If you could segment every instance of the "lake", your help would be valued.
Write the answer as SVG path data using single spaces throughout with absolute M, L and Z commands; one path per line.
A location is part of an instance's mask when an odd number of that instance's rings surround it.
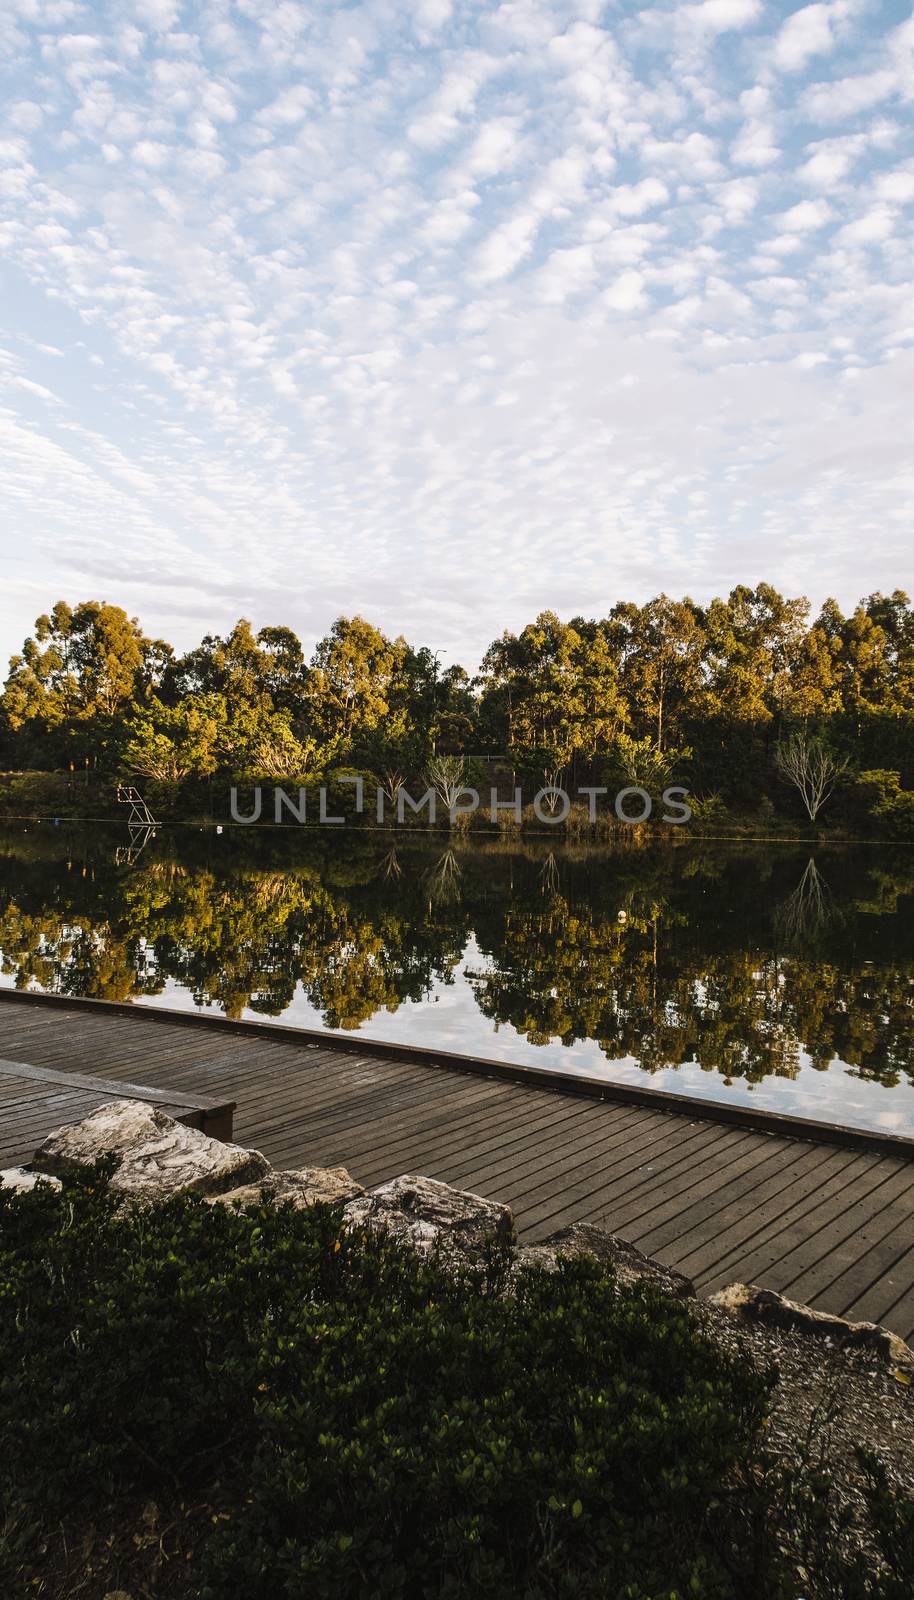
M 61 825 L 0 832 L 0 985 L 223 1013 L 509 1060 L 869 1128 L 914 1134 L 914 851 L 884 847 L 823 849 L 773 843 L 600 847 L 448 841 L 446 836 L 307 833 L 297 830 L 163 830 L 145 842 L 122 829 Z

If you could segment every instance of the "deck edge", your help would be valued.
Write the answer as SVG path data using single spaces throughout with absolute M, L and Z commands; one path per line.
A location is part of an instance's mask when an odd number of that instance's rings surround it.
M 493 1077 L 538 1089 L 630 1104 L 689 1117 L 692 1121 L 713 1121 L 741 1126 L 766 1135 L 864 1150 L 914 1162 L 914 1138 L 797 1117 L 788 1114 L 712 1101 L 636 1085 L 620 1084 L 567 1072 L 441 1050 L 272 1023 L 229 1018 L 140 1003 L 67 996 L 37 991 L 0 988 L 0 1004 L 4 1001 L 105 1015 L 129 1016 L 143 1021 L 217 1030 L 234 1035 L 277 1040 L 312 1048 L 333 1049 L 352 1054 L 371 1055 L 480 1076 Z

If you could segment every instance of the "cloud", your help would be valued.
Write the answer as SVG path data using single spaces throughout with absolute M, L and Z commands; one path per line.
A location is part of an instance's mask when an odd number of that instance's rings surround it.
M 178 20 L 181 9 L 181 0 L 132 0 L 132 8 L 138 22 L 161 32 L 165 32 L 174 26 Z
M 851 247 L 881 244 L 893 236 L 894 228 L 894 215 L 891 209 L 886 206 L 877 206 L 870 209 L 865 215 L 846 225 L 837 233 L 837 244 Z
M 519 212 L 488 236 L 477 252 L 475 275 L 483 283 L 497 281 L 511 274 L 515 269 L 532 251 L 540 225 L 541 219 L 535 210 L 530 209 Z
M 801 109 L 811 120 L 825 122 L 846 120 L 873 108 L 895 93 L 898 87 L 898 76 L 892 69 L 882 68 L 866 74 L 852 75 L 830 83 L 811 86 L 802 96 Z
M 689 26 L 715 34 L 746 27 L 758 20 L 762 11 L 761 0 L 701 0 L 701 3 L 682 7 L 678 14 Z
M 708 593 L 763 570 L 784 585 L 854 592 L 900 581 L 909 534 L 914 165 L 905 118 L 912 93 L 912 30 L 853 0 L 785 10 L 737 0 L 607 10 L 590 0 L 514 0 L 494 8 L 453 0 L 315 7 L 292 0 L 130 0 L 122 7 L 17 0 L 0 22 L 0 245 L 15 292 L 1 337 L 0 648 L 14 645 L 57 593 L 106 592 L 182 643 L 243 613 L 320 632 L 338 609 L 359 609 L 472 663 L 491 635 L 548 603 L 573 613 L 664 588 Z
M 811 57 L 828 53 L 833 48 L 835 41 L 832 29 L 832 7 L 826 4 L 819 3 L 806 6 L 795 12 L 785 21 L 774 42 L 773 59 L 777 67 L 783 71 L 794 72 L 804 67 Z
M 786 211 L 775 215 L 773 219 L 779 227 L 789 232 L 801 233 L 820 228 L 830 221 L 833 215 L 832 209 L 825 200 L 803 200 Z
M 643 274 L 635 269 L 621 273 L 603 294 L 604 303 L 613 310 L 622 312 L 633 311 L 641 307 L 645 300 L 645 282 Z

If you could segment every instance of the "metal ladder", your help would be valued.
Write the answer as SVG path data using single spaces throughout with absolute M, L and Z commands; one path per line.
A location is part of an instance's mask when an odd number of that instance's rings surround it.
M 131 809 L 128 819 L 129 824 L 140 824 L 146 827 L 156 827 L 158 824 L 149 807 L 137 789 L 131 786 L 119 785 L 117 789 L 117 803 L 129 805 Z

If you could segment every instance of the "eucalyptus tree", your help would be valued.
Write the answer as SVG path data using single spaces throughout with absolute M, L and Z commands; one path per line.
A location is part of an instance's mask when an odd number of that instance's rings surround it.
M 561 771 L 580 753 L 590 758 L 607 747 L 626 720 L 612 643 L 603 625 L 577 619 L 573 624 L 562 623 L 553 611 L 545 611 L 517 636 L 507 631 L 490 646 L 482 664 L 482 717 L 494 706 L 501 712 L 507 748 L 523 755 L 548 751 L 552 769 Z
M 90 599 L 72 608 L 62 601 L 36 620 L 34 635 L 25 640 L 21 654 L 13 656 L 2 699 L 3 716 L 11 731 L 25 735 L 24 742 L 50 765 L 69 754 L 97 761 L 116 738 L 118 720 L 147 697 L 165 668 L 171 650 L 165 643 L 147 638 L 138 623 L 121 608 Z
M 610 612 L 610 638 L 618 655 L 622 686 L 626 696 L 635 737 L 650 733 L 658 752 L 668 743 L 680 744 L 700 701 L 703 684 L 702 666 L 706 638 L 698 608 L 689 597 L 677 602 L 663 594 L 640 607 L 631 603 L 620 603 Z
M 307 694 L 310 718 L 318 742 L 327 752 L 339 753 L 347 750 L 354 736 L 375 729 L 388 714 L 396 669 L 406 649 L 404 641 L 391 642 L 382 632 L 357 615 L 351 619 L 339 617 L 326 637 L 319 640 L 313 655 L 307 681 Z

